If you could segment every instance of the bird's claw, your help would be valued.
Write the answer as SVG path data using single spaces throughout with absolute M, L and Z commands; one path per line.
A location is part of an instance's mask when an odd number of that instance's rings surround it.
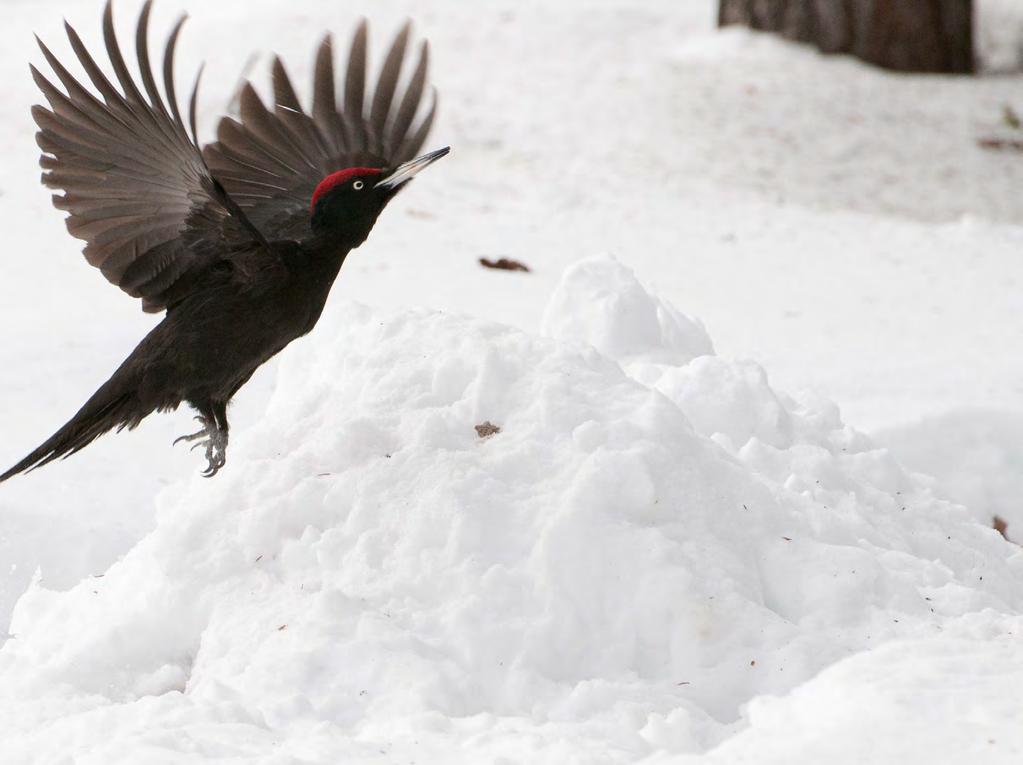
M 226 431 L 217 429 L 212 432 L 207 440 L 201 443 L 205 445 L 205 454 L 208 464 L 202 475 L 208 478 L 215 476 L 226 463 L 226 450 L 228 442 L 228 436 Z
M 202 424 L 203 428 L 195 433 L 181 436 L 175 439 L 172 445 L 176 445 L 181 441 L 190 442 L 205 436 L 208 436 L 214 428 L 211 428 L 212 423 L 204 417 L 196 415 L 193 419 L 194 419 Z
M 197 415 L 196 420 L 203 424 L 203 429 L 195 433 L 179 437 L 173 442 L 176 444 L 182 441 L 190 442 L 203 438 L 191 447 L 193 451 L 198 448 L 205 448 L 205 457 L 208 463 L 206 468 L 202 472 L 203 476 L 209 478 L 215 476 L 226 463 L 226 449 L 228 442 L 228 437 L 226 432 L 218 428 L 215 423 Z

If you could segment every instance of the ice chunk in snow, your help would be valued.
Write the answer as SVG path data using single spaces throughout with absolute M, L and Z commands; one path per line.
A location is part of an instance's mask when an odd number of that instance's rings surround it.
M 665 394 L 685 412 L 699 432 L 709 436 L 724 437 L 724 443 L 741 447 L 754 437 L 775 446 L 786 447 L 791 445 L 796 425 L 792 414 L 793 402 L 780 396 L 769 386 L 766 373 L 759 365 L 750 361 L 731 362 L 714 356 L 703 356 L 684 366 L 636 363 L 627 367 L 630 374 Z M 838 424 L 836 414 L 830 423 L 833 428 Z
M 639 358 L 673 364 L 683 364 L 695 357 L 714 353 L 712 343 L 701 323 L 682 314 L 673 307 L 644 289 L 631 270 L 609 256 L 581 261 L 567 269 L 544 314 L 542 334 L 563 342 L 583 342 L 592 345 L 608 358 L 623 361 Z
M 757 366 L 715 358 L 703 329 L 646 292 L 633 276 L 609 260 L 582 263 L 568 272 L 547 310 L 547 339 L 479 320 L 429 312 L 386 314 L 346 303 L 331 306 L 314 335 L 288 349 L 270 408 L 261 424 L 239 432 L 229 466 L 213 483 L 196 477 L 161 495 L 156 529 L 104 575 L 59 594 L 35 584 L 16 605 L 9 642 L 0 651 L 0 721 L 5 761 L 42 763 L 77 757 L 84 762 L 372 762 L 381 758 L 430 762 L 629 762 L 705 752 L 743 728 L 763 746 L 801 762 L 784 709 L 839 710 L 842 694 L 873 698 L 849 668 L 857 655 L 898 638 L 904 653 L 866 653 L 865 663 L 929 650 L 933 640 L 994 640 L 1022 628 L 1023 576 L 1019 551 L 959 507 L 937 500 L 884 451 L 842 423 L 834 406 L 794 401 L 774 392 Z M 953 739 L 960 713 L 983 714 L 993 735 L 1016 724 L 990 677 L 975 682 L 969 664 L 935 662 L 945 687 L 969 686 L 968 709 L 934 706 L 926 718 Z M 920 720 L 913 698 L 925 669 L 892 675 L 878 689 L 892 720 Z M 855 719 L 830 723 L 836 741 L 866 735 Z M 501 431 L 482 440 L 474 428 L 485 421 Z

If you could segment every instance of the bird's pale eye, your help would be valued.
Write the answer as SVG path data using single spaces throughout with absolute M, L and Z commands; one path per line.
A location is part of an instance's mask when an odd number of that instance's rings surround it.
M 353 184 L 353 189 L 357 190 L 361 190 L 364 186 L 364 182 L 360 180 L 356 180 Z

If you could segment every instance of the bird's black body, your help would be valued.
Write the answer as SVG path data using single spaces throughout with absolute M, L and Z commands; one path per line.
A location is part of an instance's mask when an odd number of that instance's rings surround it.
M 173 98 L 172 60 L 180 22 L 169 40 L 164 69 L 168 105 L 158 95 L 149 65 L 146 40 L 149 6 L 145 4 L 136 41 L 146 98 L 127 73 L 114 36 L 109 3 L 104 26 L 107 48 L 122 89 L 119 93 L 100 73 L 72 29 L 67 29 L 73 48 L 103 99 L 99 101 L 78 84 L 44 46 L 43 52 L 67 91 L 66 96 L 32 69 L 53 110 L 35 109 L 47 185 L 66 191 L 54 204 L 70 213 L 68 230 L 87 241 L 86 258 L 128 293 L 143 299 L 144 309 L 167 314 L 73 418 L 41 446 L 1 476 L 0 480 L 77 451 L 110 429 L 132 428 L 152 412 L 173 409 L 185 401 L 196 409 L 204 428 L 184 440 L 204 439 L 210 476 L 224 465 L 228 433 L 227 404 L 260 365 L 315 326 L 346 255 L 365 240 L 385 205 L 418 171 L 446 153 L 446 149 L 409 162 L 425 138 L 434 110 L 410 133 L 425 79 L 425 50 L 399 105 L 392 105 L 409 30 L 403 30 L 388 54 L 368 115 L 364 114 L 365 28 L 361 26 L 352 45 L 342 110 L 336 107 L 329 37 L 321 47 L 317 60 L 312 116 L 302 112 L 279 59 L 274 67 L 275 109 L 267 110 L 247 84 L 241 95 L 241 121 L 222 119 L 217 142 L 200 151 L 195 140 L 193 91 L 190 139 Z

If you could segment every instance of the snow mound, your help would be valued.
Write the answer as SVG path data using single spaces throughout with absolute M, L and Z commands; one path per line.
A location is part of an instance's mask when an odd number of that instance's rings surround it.
M 717 358 L 703 328 L 647 292 L 622 265 L 602 258 L 570 268 L 546 311 L 544 338 L 472 318 L 423 311 L 386 315 L 354 304 L 333 304 L 313 336 L 287 350 L 270 407 L 258 426 L 239 428 L 228 468 L 213 482 L 195 478 L 160 495 L 156 528 L 107 573 L 60 594 L 34 584 L 16 605 L 10 639 L 0 652 L 0 726 L 5 732 L 5 761 L 106 763 L 169 762 L 296 763 L 359 762 L 628 762 L 707 751 L 746 726 L 760 746 L 785 749 L 786 714 L 804 718 L 860 686 L 854 655 L 886 643 L 904 646 L 864 654 L 891 662 L 935 641 L 995 638 L 1021 626 L 1023 555 L 959 507 L 936 499 L 882 449 L 842 423 L 833 404 L 797 401 L 773 391 L 759 366 Z M 1007 704 L 980 690 L 968 699 L 998 727 L 1012 725 Z M 893 716 L 912 717 L 914 698 L 899 694 L 901 675 L 889 676 L 884 697 Z M 956 722 L 963 708 L 931 708 L 931 724 Z M 855 721 L 832 725 L 832 735 L 863 736 Z M 969 677 L 970 666 L 950 661 L 951 682 Z M 488 422 L 500 430 L 485 437 L 475 427 Z

